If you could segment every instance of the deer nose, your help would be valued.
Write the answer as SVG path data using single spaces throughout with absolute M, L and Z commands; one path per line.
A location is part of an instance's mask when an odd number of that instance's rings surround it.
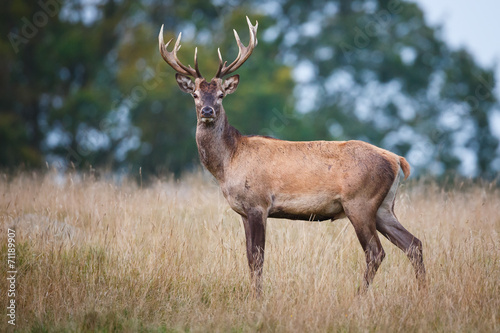
M 204 106 L 201 111 L 201 115 L 202 117 L 211 118 L 215 117 L 215 113 L 213 108 L 208 106 Z

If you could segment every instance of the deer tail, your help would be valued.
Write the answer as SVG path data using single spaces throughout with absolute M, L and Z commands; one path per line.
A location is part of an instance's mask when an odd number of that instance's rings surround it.
M 404 157 L 400 156 L 399 158 L 400 166 L 404 174 L 404 180 L 406 180 L 410 175 L 410 166 L 406 159 Z

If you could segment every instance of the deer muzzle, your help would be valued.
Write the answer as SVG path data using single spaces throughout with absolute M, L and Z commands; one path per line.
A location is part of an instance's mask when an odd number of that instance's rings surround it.
M 201 116 L 200 119 L 202 122 L 212 122 L 215 118 L 215 111 L 212 107 L 206 106 L 202 108 L 200 115 Z

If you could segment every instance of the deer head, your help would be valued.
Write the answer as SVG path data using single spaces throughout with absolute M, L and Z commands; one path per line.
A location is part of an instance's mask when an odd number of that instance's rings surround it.
M 239 50 L 238 56 L 231 64 L 227 65 L 227 62 L 223 62 L 220 50 L 218 48 L 219 66 L 216 74 L 208 83 L 199 71 L 197 59 L 197 48 L 195 48 L 194 59 L 194 70 L 190 65 L 186 66 L 181 63 L 177 57 L 177 53 L 181 46 L 180 43 L 182 33 L 180 33 L 171 52 L 166 50 L 172 39 L 165 44 L 163 38 L 163 24 L 159 34 L 159 49 L 163 58 L 176 72 L 176 80 L 181 90 L 192 95 L 195 101 L 198 123 L 208 126 L 216 123 L 224 112 L 222 105 L 222 100 L 225 96 L 234 92 L 238 86 L 239 80 L 239 75 L 235 75 L 224 79 L 224 77 L 232 73 L 240 67 L 250 56 L 258 42 L 256 36 L 258 25 L 257 21 L 254 27 L 247 16 L 246 18 L 249 27 L 250 39 L 248 46 L 244 46 L 240 40 L 236 30 L 233 30 Z

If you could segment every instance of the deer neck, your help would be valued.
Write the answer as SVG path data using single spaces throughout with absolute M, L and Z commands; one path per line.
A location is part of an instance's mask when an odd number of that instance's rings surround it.
M 203 164 L 220 183 L 224 182 L 224 176 L 231 159 L 235 152 L 241 135 L 238 130 L 231 126 L 228 121 L 225 113 L 222 109 L 222 113 L 217 121 L 213 124 L 208 125 L 204 123 L 199 122 L 196 131 L 196 138 L 200 159 Z

